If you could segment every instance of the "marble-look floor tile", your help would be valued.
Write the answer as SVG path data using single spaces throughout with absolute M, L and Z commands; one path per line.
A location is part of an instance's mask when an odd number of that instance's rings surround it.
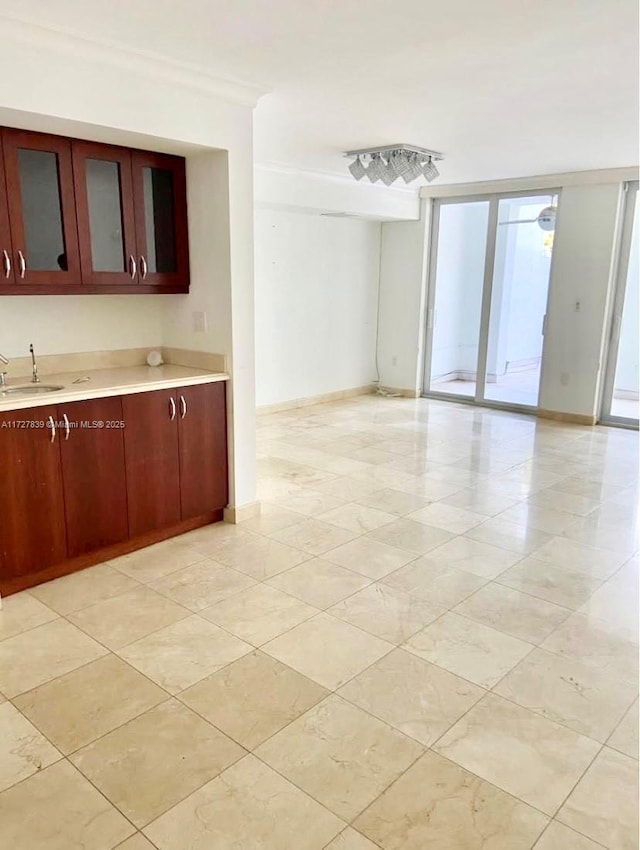
M 7 639 L 0 644 L 0 691 L 9 698 L 25 692 L 107 654 L 107 650 L 79 629 L 64 620 L 58 619 Z
M 371 583 L 371 579 L 322 559 L 314 558 L 269 580 L 268 584 L 319 609 L 325 609 Z
M 0 641 L 51 621 L 57 619 L 58 615 L 53 611 L 33 597 L 29 592 L 25 591 L 2 599 L 0 611 Z
M 62 756 L 54 746 L 8 701 L 0 705 L 0 791 L 4 790 L 59 760 Z
M 256 755 L 340 817 L 350 821 L 368 805 L 423 752 L 422 747 L 358 708 L 333 695 L 307 712 L 258 748 Z
M 540 561 L 544 561 L 565 570 L 569 566 L 572 572 L 581 572 L 603 581 L 609 578 L 628 559 L 627 555 L 586 546 L 563 537 L 554 537 L 535 550 L 535 558 Z
M 416 557 L 429 551 L 451 539 L 454 535 L 450 532 L 407 518 L 400 518 L 391 523 L 369 533 L 368 537 L 390 546 L 410 552 Z
M 532 553 L 551 539 L 551 535 L 533 528 L 504 520 L 495 517 L 469 530 L 466 534 L 469 538 L 515 552 L 523 556 Z
M 429 504 L 429 500 L 421 496 L 387 488 L 380 490 L 376 490 L 360 497 L 355 497 L 359 504 L 373 508 L 387 513 L 397 517 L 401 517 L 425 507 Z
M 394 521 L 396 518 L 394 514 L 352 502 L 319 515 L 318 519 L 359 534 L 363 534 Z
M 331 690 L 336 689 L 392 649 L 392 645 L 348 624 L 326 614 L 319 614 L 263 646 L 263 651 Z
M 201 611 L 200 615 L 253 645 L 258 646 L 274 638 L 318 613 L 318 609 L 263 583 L 236 594 L 212 607 Z
M 451 567 L 439 558 L 435 559 L 430 554 L 417 559 L 382 579 L 382 583 L 405 591 L 446 609 L 451 608 L 475 592 L 486 583 L 486 579 Z
M 535 850 L 602 850 L 602 845 L 596 844 L 588 838 L 578 833 L 557 821 L 552 821 L 547 828 L 535 846 Z
M 605 742 L 636 696 L 638 687 L 606 671 L 537 648 L 502 680 L 496 688 L 495 692 L 541 715 L 600 742 Z
M 381 583 L 374 583 L 333 606 L 328 613 L 395 645 L 402 643 L 426 625 L 444 613 L 444 609 L 418 597 Z
M 15 698 L 15 704 L 63 753 L 68 754 L 78 749 L 167 699 L 167 693 L 115 656 L 107 655 L 55 679 Z
M 241 572 L 222 565 L 210 559 L 206 559 L 150 583 L 151 588 L 191 611 L 199 611 L 252 586 L 256 583 L 254 579 Z
M 148 587 L 142 587 L 96 603 L 81 610 L 68 615 L 68 619 L 109 649 L 117 649 L 163 627 L 186 617 L 191 612 Z
M 608 746 L 628 756 L 638 759 L 640 746 L 639 741 L 639 708 L 637 700 L 629 709 L 612 734 L 608 741 Z
M 629 640 L 617 631 L 615 625 L 598 620 L 592 620 L 585 615 L 577 613 L 571 616 L 546 638 L 541 647 L 555 653 L 604 669 L 633 682 L 638 681 L 638 644 Z
M 149 823 L 241 757 L 244 750 L 181 703 L 171 700 L 160 705 L 75 753 L 70 759 L 100 791 L 139 828 Z
M 568 729 L 490 693 L 480 701 L 439 740 L 434 749 L 441 754 L 513 795 L 550 815 L 554 814 L 599 750 L 599 744 Z
M 134 590 L 140 586 L 138 582 L 107 564 L 100 564 L 34 587 L 30 593 L 53 610 L 62 615 L 84 608 L 101 600 L 113 597 L 130 590 Z
M 250 751 L 328 695 L 326 689 L 272 658 L 260 652 L 255 652 L 240 659 L 181 693 L 178 698 L 226 734 Z
M 379 850 L 377 846 L 375 845 L 360 833 L 349 827 L 341 833 L 330 843 L 326 846 L 325 850 Z
M 301 563 L 309 558 L 308 554 L 267 537 L 261 537 L 249 542 L 243 542 L 220 551 L 217 557 L 221 563 L 257 580 L 265 580 Z M 295 528 L 299 524 L 295 524 L 286 528 Z
M 464 508 L 454 506 L 440 502 L 436 502 L 409 515 L 408 519 L 418 521 L 430 526 L 443 529 L 454 534 L 461 534 L 489 519 L 489 517 Z
M 305 520 L 307 518 L 303 515 L 286 509 L 278 505 L 263 501 L 259 515 L 241 523 L 241 528 L 257 533 L 267 535 L 282 530 Z
M 372 579 L 378 579 L 392 572 L 413 559 L 414 555 L 406 551 L 366 537 L 360 538 L 332 550 L 325 555 L 325 559 Z
M 639 606 L 638 567 L 632 564 L 623 567 L 599 588 L 593 594 L 580 608 L 581 612 L 593 619 L 598 619 L 615 624 L 618 629 L 624 628 L 629 639 L 637 641 L 639 632 Z
M 573 610 L 578 609 L 600 585 L 601 581 L 583 573 L 573 572 L 569 569 L 561 568 L 529 556 L 497 577 L 498 583 Z
M 192 794 L 144 830 L 159 850 L 234 850 L 254 848 L 261 850 L 323 850 L 331 839 L 345 827 L 344 822 L 257 759 L 249 755 Z
M 529 850 L 548 822 L 545 816 L 529 806 L 433 752 L 427 752 L 356 820 L 354 825 L 385 850 L 510 850 Z
M 270 535 L 275 539 L 289 546 L 315 556 L 321 555 L 352 540 L 357 535 L 352 532 L 316 519 L 310 519 Z
M 256 538 L 256 535 L 249 531 L 242 525 L 220 522 L 190 531 L 176 539 L 180 544 L 188 546 L 202 557 L 209 557 L 216 561 L 216 554 L 230 546 L 235 546 L 242 542 L 248 542 Z
M 403 650 L 396 650 L 362 672 L 340 690 L 340 695 L 428 747 L 435 741 L 467 711 L 485 693 L 482 689 Z
M 135 831 L 129 822 L 68 762 L 63 760 L 43 770 L 0 794 L 0 846 L 14 850 L 69 850 L 76 847 L 85 850 L 112 850 Z
M 549 634 L 570 616 L 570 610 L 493 582 L 479 590 L 456 607 L 455 612 L 527 642 L 537 644 L 544 640 Z
M 345 504 L 345 499 L 322 493 L 315 489 L 305 488 L 300 492 L 277 501 L 278 504 L 287 509 L 304 515 L 308 517 L 316 517 L 326 512 L 338 509 Z M 322 481 L 316 481 L 317 485 Z
M 433 550 L 425 557 L 430 563 L 446 565 L 447 567 L 472 574 L 488 580 L 495 578 L 520 560 L 521 555 L 492 545 L 473 540 L 465 536 L 459 536 Z
M 120 649 L 117 653 L 139 671 L 170 693 L 174 694 L 192 685 L 251 651 L 250 645 L 196 615 L 187 618 L 157 631 Z
M 133 836 L 121 844 L 119 844 L 116 850 L 155 850 L 154 846 L 140 833 L 138 833 Z
M 599 842 L 612 850 L 636 850 L 638 838 L 638 761 L 605 747 L 598 755 L 560 810 L 557 816 L 558 820 Z
M 432 663 L 485 688 L 490 688 L 495 684 L 532 650 L 532 645 L 452 612 L 448 612 L 410 638 L 402 648 Z
M 110 565 L 126 575 L 140 582 L 146 583 L 202 560 L 205 556 L 197 550 L 188 545 L 184 536 L 155 544 L 123 556 L 110 560 Z
M 355 501 L 366 505 L 366 501 L 361 501 L 374 493 L 380 492 L 379 487 L 375 482 L 368 482 L 355 479 L 348 475 L 344 475 L 337 478 L 314 485 L 313 489 L 325 494 L 338 497 L 347 501 Z M 375 504 L 370 507 L 378 508 L 379 506 Z M 385 510 L 382 506 L 380 509 Z
M 495 517 L 497 521 L 513 523 L 553 535 L 560 535 L 575 522 L 575 515 L 554 510 L 532 502 L 530 497 L 510 507 Z

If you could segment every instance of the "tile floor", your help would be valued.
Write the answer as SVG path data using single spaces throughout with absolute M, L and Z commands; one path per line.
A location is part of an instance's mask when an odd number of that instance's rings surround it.
M 623 430 L 579 427 L 442 402 L 366 397 L 260 417 L 259 426 L 260 516 L 239 526 L 212 526 L 7 598 L 0 614 L 0 846 L 18 850 L 459 850 L 634 850 L 637 846 L 638 673 L 637 434 Z

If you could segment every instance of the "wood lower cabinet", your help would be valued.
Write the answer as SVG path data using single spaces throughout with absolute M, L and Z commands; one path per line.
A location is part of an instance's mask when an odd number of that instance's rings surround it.
M 177 393 L 177 402 L 180 416 L 178 429 L 179 449 L 181 514 L 183 520 L 226 505 L 228 493 L 225 386 L 222 382 L 181 388 Z
M 125 471 L 124 428 L 121 396 L 72 403 L 58 406 L 60 448 L 66 519 L 68 557 L 74 557 L 127 539 L 129 535 L 127 508 L 127 491 Z
M 0 466 L 3 475 L 0 490 L 0 594 L 9 594 L 221 519 L 228 500 L 225 383 L 219 382 L 0 413 Z
M 225 387 L 224 383 L 214 383 L 156 392 L 123 396 L 123 411 L 128 494 L 129 529 L 132 536 L 223 508 L 228 503 Z
M 67 555 L 64 502 L 59 448 L 56 425 L 57 412 L 55 406 L 44 406 L 39 408 L 0 413 L 0 468 L 2 472 L 2 484 L 0 488 L 0 576 L 5 581 L 20 578 L 64 560 Z
M 177 409 L 174 389 L 123 396 L 123 406 L 129 523 L 130 535 L 135 536 L 160 527 L 177 523 L 180 519 L 180 510 Z

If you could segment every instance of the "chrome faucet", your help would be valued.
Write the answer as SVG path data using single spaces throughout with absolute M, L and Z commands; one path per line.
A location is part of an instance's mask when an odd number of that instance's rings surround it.
M 32 376 L 33 374 L 32 381 L 34 383 L 39 383 L 40 381 L 38 374 L 37 366 L 35 356 L 33 344 L 30 344 L 30 348 L 29 348 L 32 360 Z
M 5 387 L 6 383 L 6 377 L 7 373 L 4 371 L 0 371 L 0 388 Z M 8 365 L 9 361 L 5 356 L 0 353 L 0 360 L 4 365 Z

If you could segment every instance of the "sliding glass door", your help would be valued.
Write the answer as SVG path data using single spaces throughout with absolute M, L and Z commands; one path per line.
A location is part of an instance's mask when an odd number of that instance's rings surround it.
M 638 182 L 626 184 L 625 202 L 616 287 L 614 299 L 602 404 L 601 422 L 637 427 L 639 416 L 639 292 L 640 266 L 640 222 L 638 198 Z
M 557 192 L 521 194 L 458 200 L 436 200 L 433 220 L 424 390 L 428 395 L 464 399 L 497 406 L 535 408 L 538 402 L 544 326 L 550 274 Z

